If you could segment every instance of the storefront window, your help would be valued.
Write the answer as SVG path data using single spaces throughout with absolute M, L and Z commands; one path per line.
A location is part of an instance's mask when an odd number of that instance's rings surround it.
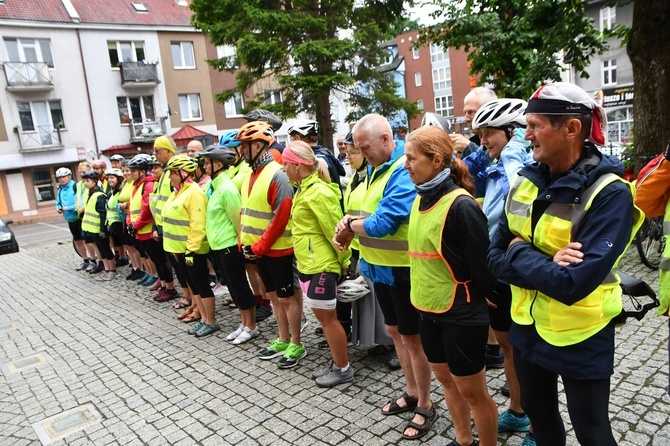
M 624 144 L 630 141 L 633 124 L 633 113 L 632 106 L 615 110 L 611 112 L 607 113 L 608 127 L 608 141 L 613 144 Z
M 51 169 L 47 168 L 37 168 L 31 170 L 31 174 L 36 198 L 37 203 L 42 202 L 55 200 L 55 195 Z

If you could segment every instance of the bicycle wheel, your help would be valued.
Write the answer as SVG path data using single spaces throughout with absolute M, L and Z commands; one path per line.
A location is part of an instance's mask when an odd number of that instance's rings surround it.
M 74 240 L 72 242 L 73 248 L 76 253 L 79 257 L 82 257 L 80 252 L 79 251 L 78 247 Z
M 636 243 L 638 252 L 643 263 L 648 267 L 654 270 L 658 269 L 663 251 L 665 247 L 665 239 L 663 235 L 663 216 L 652 218 L 646 218 L 636 235 Z

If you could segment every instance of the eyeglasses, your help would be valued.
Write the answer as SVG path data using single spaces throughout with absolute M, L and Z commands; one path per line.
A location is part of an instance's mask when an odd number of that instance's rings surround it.
M 361 153 L 360 151 L 356 152 L 347 151 L 347 156 L 351 156 L 360 155 Z

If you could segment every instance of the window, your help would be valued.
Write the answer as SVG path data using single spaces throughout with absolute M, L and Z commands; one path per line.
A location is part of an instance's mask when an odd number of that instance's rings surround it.
M 600 31 L 611 30 L 616 22 L 616 6 L 607 6 L 600 9 Z
M 148 10 L 146 6 L 141 2 L 131 2 L 131 4 L 136 11 L 139 12 L 148 12 Z
M 110 59 L 110 63 L 113 68 L 118 67 L 120 62 L 132 62 L 143 61 L 146 59 L 144 49 L 144 43 L 140 41 L 133 42 L 127 41 L 108 41 L 108 50 Z
M 271 105 L 278 104 L 282 102 L 282 97 L 281 90 L 269 90 L 265 92 L 265 101 L 266 105 Z
M 425 109 L 424 105 L 424 101 L 423 99 L 419 99 L 415 102 L 417 103 L 417 107 L 420 111 L 424 111 Z
M 435 112 L 443 116 L 453 116 L 453 98 L 450 94 L 446 96 L 436 97 L 435 100 Z
M 36 168 L 31 170 L 31 175 L 37 202 L 42 202 L 55 200 L 54 185 L 52 177 L 52 173 L 50 169 L 45 167 L 46 168 Z
M 242 95 L 239 93 L 235 93 L 235 95 L 226 101 L 224 105 L 225 113 L 227 118 L 235 117 L 242 115 L 242 110 L 244 106 Z
M 417 86 L 417 87 L 422 85 L 422 73 L 420 72 L 416 72 L 414 76 L 415 80 L 415 86 Z
M 450 89 L 452 85 L 450 77 L 450 69 L 447 67 L 432 69 L 433 81 L 433 90 L 439 90 Z
M 173 59 L 173 67 L 176 69 L 187 69 L 196 67 L 195 63 L 193 42 L 187 41 L 182 42 L 171 42 L 171 48 Z
M 431 44 L 430 47 L 431 58 L 431 62 L 436 62 L 446 60 L 448 61 L 448 53 L 444 51 L 444 49 L 433 44 Z
M 611 85 L 616 84 L 617 80 L 616 73 L 616 59 L 610 59 L 602 62 L 602 85 Z
M 181 121 L 194 120 L 198 120 L 202 119 L 202 115 L 200 103 L 200 99 L 199 94 L 195 93 L 191 94 L 183 94 L 178 96 L 180 109 Z
M 54 67 L 53 59 L 49 39 L 38 39 L 22 38 L 18 39 L 8 38 L 4 38 L 9 61 L 14 62 L 42 62 L 47 64 L 50 68 Z
M 607 113 L 608 127 L 608 141 L 613 144 L 624 144 L 630 142 L 632 128 L 633 126 L 633 111 L 632 107 L 628 107 L 615 110 L 611 112 Z M 604 153 L 608 153 L 606 149 Z
M 413 50 L 412 48 L 412 55 L 413 59 L 419 59 L 420 55 L 420 52 L 418 48 L 414 48 Z
M 117 103 L 120 121 L 123 125 L 131 122 L 136 123 L 155 121 L 155 117 L 153 96 L 141 96 L 139 97 L 117 97 Z
M 55 127 L 65 128 L 60 100 L 52 100 L 50 101 L 43 101 L 27 102 L 17 101 L 17 107 L 22 130 L 24 132 L 38 131 L 43 132 L 51 132 Z

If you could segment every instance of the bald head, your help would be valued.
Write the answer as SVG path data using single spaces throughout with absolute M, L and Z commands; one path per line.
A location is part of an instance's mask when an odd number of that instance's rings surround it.
M 391 126 L 386 118 L 377 114 L 368 114 L 356 123 L 352 130 L 354 141 L 356 146 L 372 166 L 376 167 L 389 160 L 395 148 L 395 144 L 393 140 L 393 135 Z
M 187 154 L 189 157 L 193 157 L 198 153 L 202 151 L 203 151 L 203 147 L 202 143 L 198 140 L 193 140 L 187 144 Z
M 476 87 L 467 94 L 464 99 L 464 111 L 465 119 L 468 124 L 471 124 L 477 111 L 485 104 L 489 102 L 497 99 L 496 94 L 491 90 L 485 87 Z

